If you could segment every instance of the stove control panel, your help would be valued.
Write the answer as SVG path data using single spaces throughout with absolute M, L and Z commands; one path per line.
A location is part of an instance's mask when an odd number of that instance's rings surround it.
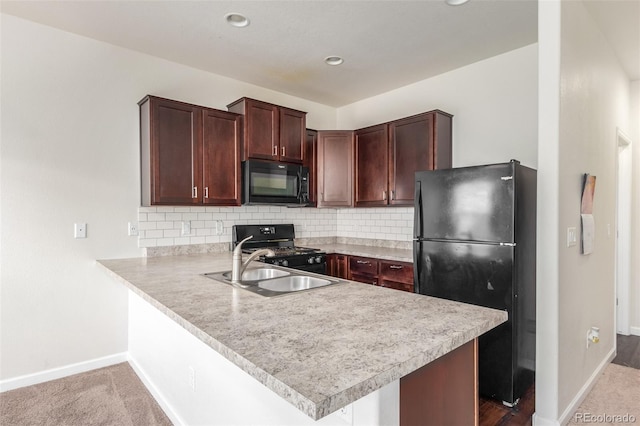
M 264 227 L 260 227 L 259 230 L 260 234 L 265 235 L 274 235 L 276 232 L 275 226 L 262 226 Z

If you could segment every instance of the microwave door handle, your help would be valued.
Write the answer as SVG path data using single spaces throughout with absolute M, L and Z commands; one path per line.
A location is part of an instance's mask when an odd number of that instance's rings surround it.
M 297 173 L 298 179 L 298 188 L 297 195 L 296 197 L 299 202 L 300 200 L 300 199 L 302 191 L 302 172 L 300 169 Z

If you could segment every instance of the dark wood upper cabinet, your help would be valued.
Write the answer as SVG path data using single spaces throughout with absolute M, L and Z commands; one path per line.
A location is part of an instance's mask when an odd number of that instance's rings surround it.
M 394 205 L 401 206 L 412 206 L 414 201 L 415 171 L 449 168 L 452 166 L 452 115 L 436 110 L 355 131 L 356 132 L 355 207 Z
M 307 129 L 303 154 L 303 165 L 309 169 L 309 206 L 314 207 L 317 205 L 317 150 L 318 132 L 312 129 Z
M 318 131 L 317 158 L 317 188 L 318 194 L 317 207 L 348 207 L 353 206 L 353 131 Z
M 416 171 L 448 168 L 452 167 L 451 124 L 451 115 L 439 111 L 434 111 L 398 120 L 389 123 L 389 188 L 390 192 L 389 205 L 413 205 L 414 196 L 415 176 Z
M 232 113 L 211 109 L 203 109 L 203 161 L 202 165 L 203 175 L 203 204 L 210 205 L 224 205 L 235 206 L 240 205 L 241 193 L 240 144 L 242 128 L 242 117 Z
M 141 143 L 141 183 L 142 205 L 240 205 L 240 168 L 239 145 L 242 128 L 240 115 L 152 96 L 148 96 L 139 102 L 140 109 Z
M 388 193 L 388 129 L 387 124 L 382 124 L 355 131 L 355 196 L 354 205 L 358 207 L 387 205 Z
M 228 105 L 228 111 L 244 115 L 244 137 L 242 155 L 242 160 L 253 159 L 258 159 L 289 162 L 294 163 L 302 163 L 305 139 L 306 125 L 306 113 L 261 101 L 248 98 L 242 98 Z

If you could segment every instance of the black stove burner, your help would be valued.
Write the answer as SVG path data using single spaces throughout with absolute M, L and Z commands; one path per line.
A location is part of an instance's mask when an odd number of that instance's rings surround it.
M 326 270 L 326 253 L 318 249 L 303 247 L 295 247 L 294 242 L 295 236 L 293 224 L 277 225 L 234 225 L 232 229 L 232 242 L 234 246 L 248 236 L 254 237 L 243 243 L 243 253 L 251 253 L 260 249 L 268 248 L 275 252 L 275 256 L 260 256 L 257 260 L 267 263 L 282 266 L 324 274 Z
M 293 256 L 304 255 L 319 252 L 319 250 L 317 249 L 302 247 L 270 247 L 256 247 L 244 250 L 242 251 L 246 253 L 251 253 L 257 250 L 264 248 L 269 248 L 275 252 L 275 257 Z

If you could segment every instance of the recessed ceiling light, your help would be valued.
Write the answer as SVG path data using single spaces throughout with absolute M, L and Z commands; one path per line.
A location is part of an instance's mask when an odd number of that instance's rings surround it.
M 458 6 L 466 3 L 470 0 L 445 0 L 446 3 L 451 6 Z
M 342 58 L 338 56 L 329 56 L 324 59 L 324 62 L 329 65 L 336 66 L 341 64 L 344 62 L 343 58 Z
M 227 13 L 224 17 L 227 23 L 232 26 L 237 27 L 244 27 L 248 26 L 250 22 L 248 18 L 243 15 L 239 13 L 235 13 L 231 12 L 233 13 Z

